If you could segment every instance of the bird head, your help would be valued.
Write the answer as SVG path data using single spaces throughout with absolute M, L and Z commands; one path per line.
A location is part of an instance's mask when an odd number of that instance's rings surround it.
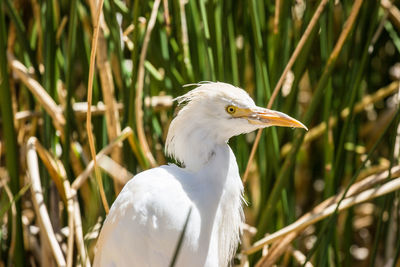
M 198 87 L 181 96 L 176 99 L 178 103 L 178 111 L 170 126 L 167 138 L 166 147 L 167 154 L 175 157 L 178 161 L 185 162 L 186 157 L 184 151 L 188 152 L 188 147 L 200 145 L 203 154 L 209 150 L 208 146 L 225 143 L 232 137 L 241 134 L 250 132 L 260 128 L 275 126 L 279 126 L 308 129 L 301 122 L 283 113 L 276 111 L 256 106 L 254 102 L 247 92 L 239 88 L 226 83 L 216 82 L 198 83 Z

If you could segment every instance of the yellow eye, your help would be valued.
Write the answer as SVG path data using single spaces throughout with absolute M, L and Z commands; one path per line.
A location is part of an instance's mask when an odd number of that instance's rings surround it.
M 230 105 L 226 107 L 226 112 L 230 114 L 234 114 L 235 113 L 237 108 L 234 106 Z

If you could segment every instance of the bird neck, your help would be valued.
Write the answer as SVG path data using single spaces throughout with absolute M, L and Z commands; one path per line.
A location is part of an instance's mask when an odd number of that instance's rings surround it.
M 201 180 L 208 185 L 207 190 L 210 194 L 209 196 L 210 202 L 214 202 L 215 206 L 211 203 L 207 205 L 207 209 L 215 208 L 215 217 L 213 229 L 213 236 L 217 238 L 220 266 L 228 266 L 229 260 L 233 257 L 240 239 L 240 229 L 244 218 L 242 204 L 243 185 L 239 173 L 238 167 L 235 156 L 228 145 L 224 144 L 216 147 L 213 154 L 204 167 L 196 176 Z
M 216 143 L 208 141 L 202 141 L 204 142 L 189 145 L 190 149 L 190 156 L 187 156 L 182 162 L 186 170 L 194 172 L 198 172 L 203 170 L 212 168 L 212 169 L 217 171 L 222 168 L 228 170 L 233 153 L 231 153 L 231 150 L 227 143 Z M 217 176 L 224 176 L 222 173 Z M 236 161 L 233 162 L 236 164 Z
M 243 187 L 239 174 L 238 167 L 235 156 L 227 143 L 228 138 L 220 131 L 218 125 L 212 125 L 208 123 L 204 123 L 200 120 L 186 118 L 186 113 L 180 113 L 171 123 L 167 137 L 166 148 L 167 153 L 185 166 L 185 170 L 194 173 L 191 182 L 201 184 L 207 186 L 206 190 L 199 190 L 198 193 L 202 195 L 200 205 L 204 206 L 209 218 L 214 218 L 212 227 L 213 237 L 217 239 L 219 259 L 221 266 L 227 266 L 229 261 L 235 252 L 240 238 L 240 227 L 243 221 L 242 199 Z M 205 200 L 204 194 L 208 194 Z M 222 135 L 217 136 L 218 133 Z
M 183 113 L 176 117 L 171 123 L 166 142 L 166 153 L 174 158 L 184 166 L 188 170 L 196 172 L 206 166 L 210 159 L 218 152 L 222 152 L 230 147 L 227 146 L 227 138 L 221 137 L 215 129 L 217 129 L 218 125 L 203 123 L 195 118 L 186 118 L 187 114 Z

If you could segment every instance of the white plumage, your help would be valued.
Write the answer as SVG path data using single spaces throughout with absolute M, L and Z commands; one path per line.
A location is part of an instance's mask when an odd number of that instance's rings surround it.
M 113 204 L 103 226 L 97 245 L 94 266 L 118 267 L 133 266 L 146 267 L 169 266 L 190 209 L 191 211 L 184 238 L 175 266 L 207 266 L 211 267 L 228 266 L 240 241 L 240 227 L 243 221 L 242 200 L 243 187 L 235 157 L 227 142 L 233 136 L 274 125 L 306 128 L 302 123 L 282 113 L 258 107 L 245 91 L 228 83 L 199 83 L 197 88 L 178 98 L 180 109 L 170 126 L 166 142 L 166 153 L 182 163 L 183 169 L 173 164 L 145 171 L 137 175 L 127 183 Z

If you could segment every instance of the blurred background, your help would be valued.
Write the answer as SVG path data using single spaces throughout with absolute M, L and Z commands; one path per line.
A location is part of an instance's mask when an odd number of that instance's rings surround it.
M 204 81 L 222 81 L 244 88 L 260 106 L 266 106 L 275 87 L 279 92 L 271 107 L 302 121 L 309 128 L 308 132 L 283 128 L 270 128 L 263 131 L 253 160 L 248 162 L 257 133 L 234 137 L 229 143 L 236 155 L 242 177 L 248 165 L 245 181 L 246 216 L 242 244 L 232 264 L 246 266 L 400 266 L 400 215 L 398 187 L 400 142 L 399 111 L 400 47 L 400 14 L 398 1 L 363 0 L 250 0 L 246 1 L 208 0 L 105 0 L 100 17 L 96 20 L 99 2 L 92 0 L 1 0 L 0 8 L 0 266 L 89 266 L 98 234 L 105 215 L 91 161 L 86 124 L 89 68 L 94 24 L 99 26 L 92 104 L 92 126 L 105 195 L 110 206 L 126 181 L 143 170 L 169 162 L 163 151 L 167 131 L 175 109 L 174 98 L 191 89 L 182 85 Z M 305 215 L 305 219 L 289 232 L 269 240 L 264 239 Z M 342 200 L 350 205 L 339 209 L 338 203 L 345 189 L 349 192 Z M 276 85 L 282 76 L 282 86 Z M 286 74 L 282 75 L 291 58 Z M 325 217 L 321 212 L 330 211 Z

